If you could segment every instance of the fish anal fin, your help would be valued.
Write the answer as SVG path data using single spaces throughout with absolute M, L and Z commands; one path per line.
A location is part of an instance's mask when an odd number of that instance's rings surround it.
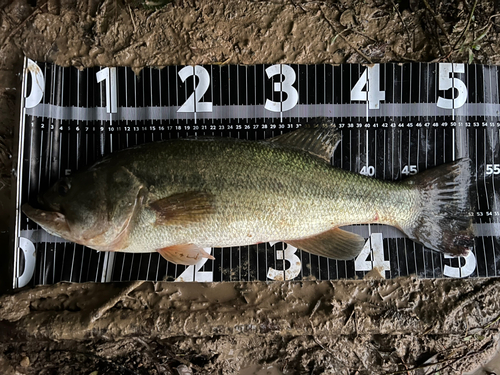
M 193 244 L 183 244 L 179 245 L 175 245 L 163 248 L 157 250 L 163 258 L 170 262 L 177 264 L 186 265 L 193 265 L 199 262 L 202 258 L 215 259 L 213 256 L 206 252 L 203 248 Z
M 177 193 L 150 203 L 148 206 L 156 212 L 156 225 L 176 224 L 181 225 L 201 221 L 214 212 L 214 202 L 213 195 L 209 193 L 197 191 L 188 191 L 190 192 Z
M 310 124 L 304 124 L 302 127 L 295 131 L 287 133 L 268 139 L 269 142 L 277 143 L 287 146 L 301 149 L 306 151 L 329 162 L 334 151 L 341 139 L 341 136 L 337 128 L 330 120 L 327 120 L 322 123 Z
M 359 235 L 337 228 L 332 229 L 311 237 L 295 240 L 286 240 L 285 242 L 293 246 L 316 255 L 318 255 L 339 260 L 349 260 L 355 258 L 361 251 L 365 243 L 365 239 Z

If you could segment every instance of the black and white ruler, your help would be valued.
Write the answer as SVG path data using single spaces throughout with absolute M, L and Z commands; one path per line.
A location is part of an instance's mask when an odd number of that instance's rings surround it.
M 220 281 L 320 280 L 361 278 L 375 267 L 386 279 L 413 274 L 423 278 L 500 276 L 500 213 L 498 189 L 500 173 L 500 67 L 446 63 L 376 64 L 370 67 L 359 65 L 338 65 L 172 66 L 161 69 L 144 68 L 138 76 L 129 68 L 94 68 L 81 70 L 25 60 L 20 136 L 15 243 L 14 287 L 68 281 L 72 282 L 137 280 Z M 367 245 L 355 261 L 338 261 L 317 256 L 281 243 L 267 243 L 251 246 L 207 249 L 217 258 L 188 267 L 168 263 L 157 254 L 131 254 L 98 252 L 50 235 L 20 212 L 21 204 L 31 201 L 59 178 L 90 165 L 103 156 L 121 149 L 148 142 L 197 135 L 263 139 L 296 129 L 312 118 L 331 117 L 342 133 L 342 140 L 331 161 L 337 167 L 385 180 L 398 180 L 426 169 L 462 157 L 470 157 L 475 165 L 473 190 L 478 202 L 470 214 L 474 219 L 477 236 L 473 252 L 466 258 L 449 258 L 415 243 L 393 228 L 381 225 L 357 225 L 346 228 L 365 237 Z

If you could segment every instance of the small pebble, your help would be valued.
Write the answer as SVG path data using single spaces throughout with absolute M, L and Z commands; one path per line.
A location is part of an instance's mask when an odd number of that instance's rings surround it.
M 28 357 L 26 356 L 21 360 L 20 365 L 23 367 L 29 367 L 30 365 L 30 361 Z

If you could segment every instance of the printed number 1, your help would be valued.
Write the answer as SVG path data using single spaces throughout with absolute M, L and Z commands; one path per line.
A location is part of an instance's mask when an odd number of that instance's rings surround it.
M 106 99 L 106 109 L 107 113 L 117 113 L 117 87 L 116 68 L 112 67 L 110 68 L 108 67 L 101 70 L 96 73 L 96 78 L 98 83 L 105 81 Z

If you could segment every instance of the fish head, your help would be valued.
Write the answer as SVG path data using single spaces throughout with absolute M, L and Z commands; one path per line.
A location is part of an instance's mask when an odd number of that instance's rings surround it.
M 26 203 L 22 208 L 25 214 L 40 225 L 49 233 L 79 244 L 103 251 L 116 251 L 126 247 L 128 235 L 135 221 L 144 197 L 142 185 L 127 169 L 121 167 L 111 171 L 107 169 L 93 169 L 60 179 L 49 190 L 38 196 L 38 205 L 35 207 Z

